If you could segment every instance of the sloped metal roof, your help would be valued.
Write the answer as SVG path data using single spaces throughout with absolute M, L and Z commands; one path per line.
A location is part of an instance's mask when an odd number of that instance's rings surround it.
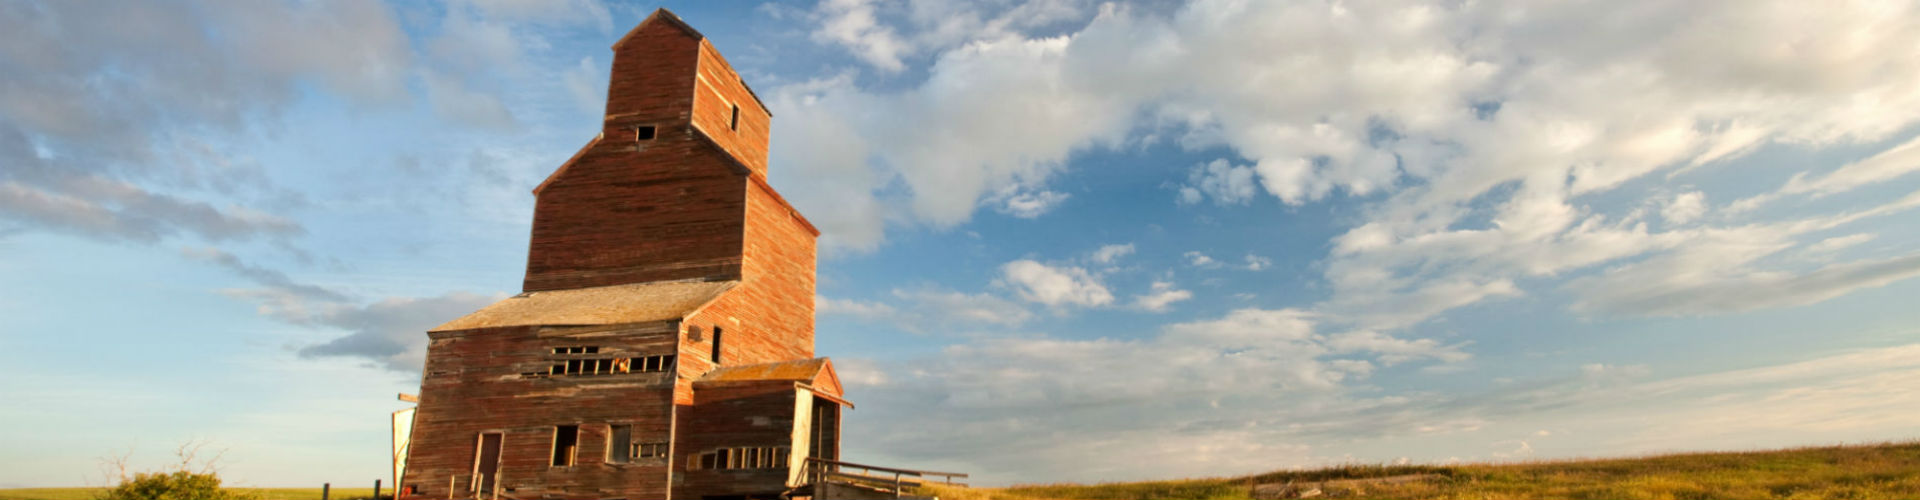
M 647 322 L 680 319 L 697 310 L 737 284 L 737 281 L 671 281 L 561 290 L 527 292 L 498 302 L 430 330 L 434 332 L 512 326 L 598 325 Z

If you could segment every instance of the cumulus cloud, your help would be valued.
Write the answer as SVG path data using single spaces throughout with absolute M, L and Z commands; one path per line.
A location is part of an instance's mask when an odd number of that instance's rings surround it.
M 1249 254 L 1244 257 L 1245 263 L 1245 269 L 1252 271 L 1260 271 L 1269 268 L 1274 264 L 1272 259 L 1262 256 Z
M 1704 193 L 1697 191 L 1690 191 L 1676 196 L 1661 209 L 1661 215 L 1669 224 L 1678 225 L 1684 225 L 1694 221 L 1707 212 L 1707 206 Z
M 1029 219 L 1036 218 L 1051 210 L 1069 198 L 1069 194 L 1043 190 L 1035 192 L 1012 190 L 1007 194 L 988 201 L 996 203 L 996 210 L 1002 213 L 1016 217 Z
M 1096 250 L 1091 256 L 1093 262 L 1101 264 L 1111 264 L 1115 262 L 1120 258 L 1134 253 L 1135 247 L 1132 243 L 1126 244 L 1115 244 L 1105 245 Z
M 1021 259 L 1002 265 L 1002 280 L 1016 292 L 1022 299 L 1052 307 L 1071 306 L 1095 307 L 1109 304 L 1115 299 L 1108 289 L 1098 278 L 1082 268 L 1068 266 L 1054 267 L 1031 260 Z
M 1193 267 L 1207 268 L 1218 267 L 1220 263 L 1204 253 L 1197 251 L 1190 251 L 1183 254 L 1183 258 Z
M 1486 299 L 1524 295 L 1521 280 L 1613 265 L 1685 246 L 1694 238 L 1709 238 L 1706 190 L 1679 194 L 1656 211 L 1668 224 L 1650 230 L 1644 215 L 1618 213 L 1596 203 L 1598 194 L 1642 187 L 1628 182 L 1657 172 L 1720 167 L 1766 143 L 1812 148 L 1882 140 L 1920 118 L 1893 110 L 1920 107 L 1920 87 L 1892 76 L 1920 73 L 1914 6 L 1893 4 L 1815 6 L 1793 1 L 1530 5 L 1399 0 L 1367 3 L 1201 1 L 1168 11 L 1108 4 L 1064 34 L 1031 35 L 1017 29 L 997 31 L 964 44 L 904 43 L 914 49 L 876 60 L 911 62 L 901 53 L 927 53 L 926 79 L 888 90 L 869 90 L 852 77 L 798 87 L 783 114 L 853 115 L 842 131 L 861 147 L 821 169 L 862 184 L 801 205 L 855 200 L 832 224 L 877 243 L 888 224 L 954 225 L 1004 189 L 1041 192 L 1075 151 L 1114 147 L 1142 137 L 1172 137 L 1185 149 L 1225 148 L 1245 164 L 1223 159 L 1193 168 L 1179 188 L 1179 201 L 1235 204 L 1263 194 L 1296 205 L 1346 194 L 1367 205 L 1325 261 L 1329 311 L 1380 327 L 1409 324 Z M 1906 171 L 1911 143 L 1824 176 L 1796 178 L 1787 190 L 1814 192 L 1890 178 Z M 874 3 L 831 3 L 869 9 L 872 30 L 894 41 L 915 40 L 934 29 Z M 950 123 L 939 131 L 898 123 Z M 1603 22 L 1629 13 L 1638 21 Z M 1781 50 L 1779 40 L 1805 41 Z
M 1196 166 L 1190 171 L 1188 183 L 1181 186 L 1178 192 L 1178 201 L 1183 204 L 1196 204 L 1210 198 L 1217 204 L 1222 205 L 1244 204 L 1252 200 L 1258 192 L 1259 186 L 1254 168 L 1250 166 L 1235 166 L 1222 159 L 1217 159 L 1209 163 Z
M 1136 308 L 1154 312 L 1165 312 L 1171 304 L 1187 300 L 1192 298 L 1192 292 L 1177 288 L 1170 282 L 1154 282 L 1149 293 L 1136 296 L 1134 304 Z

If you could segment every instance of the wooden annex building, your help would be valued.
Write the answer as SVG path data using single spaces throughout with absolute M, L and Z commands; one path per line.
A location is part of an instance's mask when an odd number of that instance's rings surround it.
M 735 499 L 813 496 L 807 463 L 838 460 L 840 411 L 848 404 L 831 362 L 814 354 L 815 228 L 766 182 L 770 112 L 704 37 L 665 9 L 656 11 L 615 44 L 603 131 L 535 189 L 536 206 L 523 292 L 433 329 L 400 486 L 401 498 Z

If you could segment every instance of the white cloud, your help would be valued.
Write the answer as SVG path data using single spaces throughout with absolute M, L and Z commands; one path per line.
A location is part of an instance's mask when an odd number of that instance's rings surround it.
M 1210 197 L 1218 205 L 1233 205 L 1249 203 L 1258 193 L 1259 187 L 1254 167 L 1248 166 L 1235 166 L 1222 159 L 1217 159 L 1209 163 L 1195 166 L 1190 170 L 1188 183 L 1180 187 L 1178 200 L 1183 204 L 1196 204 Z
M 1920 171 L 1920 136 L 1866 159 L 1846 165 L 1813 179 L 1806 173 L 1797 174 L 1780 189 L 1780 193 L 1793 194 L 1811 193 L 1819 197 L 1846 191 L 1865 185 L 1882 182 Z
M 1097 278 L 1082 268 L 1065 266 L 1053 267 L 1035 261 L 1022 259 L 1002 265 L 1003 279 L 1023 299 L 1053 307 L 1073 305 L 1091 307 L 1109 304 L 1115 299 L 1110 292 Z
M 910 49 L 906 41 L 900 39 L 891 28 L 879 23 L 876 14 L 875 2 L 871 0 L 830 0 L 820 2 L 818 12 L 823 22 L 813 33 L 814 40 L 842 45 L 866 62 L 883 70 L 896 72 L 905 68 L 901 59 Z
M 1684 225 L 1696 220 L 1707 212 L 1704 192 L 1692 191 L 1675 196 L 1661 210 L 1661 215 L 1671 225 Z
M 470 4 L 487 17 L 504 20 L 544 22 L 573 23 L 590 22 L 602 32 L 607 33 L 612 31 L 611 15 L 606 5 L 598 0 L 461 0 L 461 3 Z
M 575 105 L 583 111 L 599 114 L 604 111 L 606 82 L 606 78 L 592 57 L 585 57 L 574 67 L 569 69 L 562 74 L 562 80 Z
M 457 80 L 434 72 L 426 72 L 422 74 L 428 99 L 435 113 L 448 120 L 466 125 L 502 130 L 509 130 L 518 126 L 518 121 L 496 95 L 474 90 Z
M 1126 244 L 1115 244 L 1105 245 L 1096 250 L 1091 256 L 1092 262 L 1103 264 L 1112 264 L 1120 258 L 1134 253 L 1135 249 L 1133 244 L 1130 243 Z
M 1275 263 L 1269 258 L 1252 254 L 1247 254 L 1244 259 L 1246 263 L 1245 268 L 1251 271 L 1260 271 L 1269 268 Z
M 1718 266 L 1682 270 L 1679 266 L 1695 261 L 1691 256 L 1710 257 L 1699 253 L 1687 252 L 1684 257 L 1658 257 L 1646 264 L 1620 268 L 1598 277 L 1576 281 L 1568 286 L 1586 295 L 1575 306 L 1576 310 L 1647 316 L 1682 316 L 1716 314 L 1771 308 L 1800 306 L 1824 301 L 1860 289 L 1878 287 L 1920 275 L 1920 253 L 1885 259 L 1863 260 L 1832 264 L 1805 271 L 1766 271 Z
M 908 43 L 932 57 L 925 81 L 897 91 L 861 91 L 848 79 L 807 91 L 824 111 L 858 116 L 847 132 L 862 137 L 865 182 L 832 200 L 868 200 L 862 210 L 839 210 L 864 235 L 878 235 L 886 221 L 865 211 L 903 214 L 892 223 L 957 224 L 994 194 L 1011 188 L 1039 193 L 1074 151 L 1125 144 L 1137 136 L 1167 134 L 1189 149 L 1224 148 L 1248 163 L 1211 162 L 1190 172 L 1180 200 L 1245 201 L 1250 184 L 1288 204 L 1303 204 L 1345 193 L 1365 202 L 1365 209 L 1323 262 L 1331 297 L 1320 310 L 1368 328 L 1398 328 L 1490 298 L 1525 295 L 1517 283 L 1625 262 L 1691 245 L 1723 228 L 1694 228 L 1709 219 L 1704 190 L 1662 204 L 1667 231 L 1651 230 L 1644 216 L 1595 205 L 1601 193 L 1645 186 L 1627 182 L 1663 170 L 1719 168 L 1767 143 L 1812 148 L 1885 139 L 1920 117 L 1894 110 L 1920 108 L 1920 86 L 1893 76 L 1920 73 L 1914 6 L 1901 4 L 1812 5 L 1788 0 L 1529 5 L 1401 0 L 1360 4 L 1230 2 L 1189 2 L 1171 12 L 1107 5 L 1079 30 L 1055 37 L 1026 36 L 1012 29 L 957 45 Z M 1793 183 L 1808 190 L 1854 185 L 1903 171 L 1897 150 L 1830 176 Z M 934 25 L 876 11 L 874 19 L 895 40 L 917 40 Z M 1651 22 L 1598 23 L 1624 11 Z M 938 131 L 896 123 L 950 123 Z
M 1020 325 L 1032 318 L 1032 312 L 1010 300 L 986 294 L 973 294 L 929 288 L 916 289 L 897 289 L 890 293 L 894 303 L 862 301 L 816 297 L 816 312 L 822 316 L 845 316 L 872 323 L 890 323 L 906 331 L 917 333 L 931 333 L 983 325 L 1012 327 Z
M 884 303 L 872 302 L 864 302 L 848 299 L 834 299 L 816 295 L 815 306 L 816 314 L 823 316 L 843 315 L 871 321 L 892 318 L 897 312 L 893 307 Z
M 1568 458 L 1691 450 L 1736 449 L 1879 440 L 1906 432 L 1920 406 L 1920 344 L 1814 355 L 1801 361 L 1680 376 L 1665 375 L 1645 366 L 1592 363 L 1476 395 L 1344 389 L 1363 380 L 1370 364 L 1317 343 L 1312 315 L 1292 310 L 1242 310 L 1214 320 L 1166 325 L 1158 338 L 1137 341 L 1004 338 L 951 348 L 938 356 L 884 365 L 886 385 L 862 392 L 862 401 L 876 401 L 862 428 L 881 436 L 865 452 L 913 462 L 938 461 L 1004 482 L 1102 481 L 1263 472 L 1285 467 L 1381 462 L 1408 456 L 1410 462 L 1483 461 L 1530 450 L 1534 458 Z M 1192 455 L 1175 464 L 1132 460 L 1141 450 Z M 1011 456 L 1003 451 L 1018 442 L 1046 452 Z M 1114 456 L 1116 442 L 1134 452 Z M 1265 453 L 1253 460 L 1239 455 L 1247 452 Z
M 1192 298 L 1192 292 L 1176 288 L 1174 284 L 1169 282 L 1154 282 L 1151 286 L 1152 290 L 1146 294 L 1135 296 L 1135 307 L 1152 312 L 1165 312 L 1171 304 Z
M 1328 432 L 1327 425 L 1382 406 L 1383 402 L 1351 400 L 1342 396 L 1345 385 L 1368 377 L 1376 368 L 1369 350 L 1338 351 L 1315 332 L 1314 314 L 1297 310 L 1240 309 L 1218 318 L 1162 325 L 1153 337 L 1129 341 L 1109 336 L 1066 339 L 1027 334 L 987 338 L 947 348 L 937 356 L 886 363 L 886 386 L 862 394 L 878 410 L 862 426 L 883 438 L 875 453 L 915 461 L 951 461 L 1003 481 L 1086 480 L 1173 476 L 1209 470 L 1216 474 L 1247 472 L 1315 462 L 1310 448 L 1299 443 L 1301 435 Z M 1110 456 L 1105 445 L 1122 435 L 1129 449 L 1194 453 L 1176 465 L 1150 464 Z M 1012 443 L 1027 443 L 1047 452 L 1010 458 L 1002 451 Z M 1240 452 L 1276 453 L 1246 458 Z M 937 433 L 913 427 L 931 424 Z M 1043 404 L 1049 411 L 1031 411 Z
M 1207 255 L 1198 251 L 1189 251 L 1182 255 L 1188 262 L 1188 264 L 1194 267 L 1207 268 L 1218 267 L 1220 263 Z
M 476 19 L 461 9 L 450 9 L 440 26 L 440 34 L 425 43 L 428 58 L 436 66 L 446 68 L 460 74 L 470 74 L 498 70 L 512 71 L 522 64 L 521 47 L 527 43 L 514 35 L 511 29 L 502 23 L 484 19 Z
M 1830 253 L 1871 241 L 1878 236 L 1871 233 L 1859 233 L 1849 235 L 1827 238 L 1807 247 L 1807 253 Z
M 1005 195 L 996 197 L 987 201 L 996 203 L 996 211 L 1016 217 L 1029 219 L 1038 217 L 1049 211 L 1069 198 L 1069 194 L 1050 191 L 1043 191 L 1033 192 L 1014 189 L 1008 191 Z

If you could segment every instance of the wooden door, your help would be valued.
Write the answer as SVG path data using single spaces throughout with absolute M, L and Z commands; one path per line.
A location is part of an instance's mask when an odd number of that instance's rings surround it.
M 473 475 L 472 491 L 482 493 L 491 492 L 494 488 L 500 468 L 501 451 L 503 438 L 503 433 L 482 433 L 479 437 Z

